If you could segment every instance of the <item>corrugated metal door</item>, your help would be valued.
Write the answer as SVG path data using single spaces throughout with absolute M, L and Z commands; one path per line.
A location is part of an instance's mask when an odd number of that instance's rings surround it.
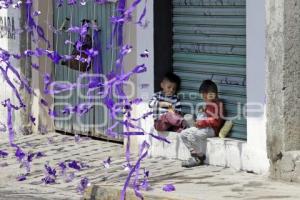
M 173 66 L 175 73 L 181 77 L 182 81 L 182 97 L 184 101 L 191 102 L 195 104 L 201 100 L 199 96 L 189 94 L 197 92 L 201 82 L 206 79 L 210 79 L 217 83 L 219 90 L 220 97 L 225 103 L 226 114 L 229 118 L 235 116 L 234 123 L 234 127 L 230 134 L 232 138 L 246 139 L 246 121 L 243 112 L 243 107 L 246 102 L 246 0 L 173 0 Z
M 109 73 L 113 68 L 116 55 L 116 49 L 114 48 L 108 49 L 107 46 L 111 38 L 112 27 L 110 17 L 114 15 L 116 4 L 114 3 L 110 3 L 103 5 L 97 5 L 92 1 L 88 1 L 87 5 L 83 6 L 78 3 L 78 5 L 70 6 L 66 5 L 66 1 L 64 1 L 64 5 L 59 8 L 55 7 L 54 14 L 54 27 L 61 27 L 67 17 L 70 19 L 70 23 L 75 26 L 80 26 L 83 19 L 96 20 L 101 29 L 99 37 L 102 44 L 103 74 Z M 95 105 L 91 111 L 81 117 L 75 114 L 71 115 L 70 119 L 58 118 L 55 121 L 56 130 L 72 133 L 76 133 L 94 136 L 102 138 L 106 138 L 105 130 L 110 127 L 113 122 L 109 120 L 110 118 L 108 113 L 105 108 L 101 103 L 102 100 L 95 100 Z M 68 93 L 60 94 L 55 96 L 55 110 L 60 113 L 67 104 L 74 106 L 84 102 L 88 102 L 87 98 L 81 97 L 75 89 L 68 97 Z M 78 34 L 70 34 L 66 32 L 62 32 L 58 34 L 54 34 L 54 46 L 60 54 L 66 55 L 70 55 L 73 49 L 72 45 L 65 45 L 65 40 L 77 41 Z M 59 64 L 55 66 L 54 72 L 56 81 L 67 81 L 73 83 L 77 81 L 80 72 Z M 116 140 L 123 141 L 122 137 L 118 137 Z M 117 130 L 121 131 L 122 127 L 117 127 Z M 84 89 L 81 94 L 87 94 Z

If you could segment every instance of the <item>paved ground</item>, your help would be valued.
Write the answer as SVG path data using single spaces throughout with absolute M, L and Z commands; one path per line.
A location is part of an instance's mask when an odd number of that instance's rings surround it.
M 32 163 L 32 170 L 26 181 L 18 182 L 15 177 L 25 171 L 15 159 L 13 149 L 8 147 L 7 135 L 0 134 L 0 150 L 4 150 L 10 153 L 7 158 L 0 158 L 0 199 L 6 200 L 19 199 L 25 200 L 64 199 L 80 199 L 81 195 L 75 191 L 79 182 L 82 177 L 88 177 L 93 184 L 112 186 L 121 188 L 127 173 L 121 166 L 124 162 L 123 156 L 123 148 L 121 145 L 100 141 L 90 140 L 86 140 L 76 143 L 73 137 L 56 134 L 24 136 L 18 136 L 16 140 L 18 144 L 26 150 L 35 152 L 40 151 L 44 152 L 48 156 L 38 159 L 34 159 Z M 151 190 L 146 192 L 162 196 L 173 197 L 184 200 L 203 199 L 207 200 L 230 199 L 300 199 L 300 185 L 296 184 L 277 182 L 272 181 L 262 176 L 211 166 L 203 166 L 191 169 L 184 169 L 180 167 L 180 161 L 168 160 L 161 158 L 149 158 L 143 163 L 142 168 L 150 169 L 150 178 Z M 78 171 L 74 170 L 76 176 L 73 181 L 66 183 L 61 176 L 58 176 L 56 184 L 50 185 L 43 184 L 41 180 L 44 176 L 44 164 L 48 161 L 51 166 L 55 166 L 57 163 L 66 160 L 77 160 L 88 164 L 89 168 Z M 162 191 L 162 185 L 172 183 L 176 187 L 176 191 L 167 193 Z M 112 163 L 110 169 L 105 169 L 102 163 L 108 156 L 112 156 Z

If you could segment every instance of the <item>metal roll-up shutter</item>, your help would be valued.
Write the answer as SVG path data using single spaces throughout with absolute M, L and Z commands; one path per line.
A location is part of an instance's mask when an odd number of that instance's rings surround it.
M 181 95 L 183 102 L 190 102 L 194 104 L 201 102 L 202 100 L 199 95 L 192 95 L 198 93 L 198 89 L 202 81 L 206 79 L 211 79 L 218 85 L 220 98 L 225 102 L 226 117 L 234 117 L 233 121 L 234 126 L 231 132 L 230 137 L 242 139 L 246 139 L 246 120 L 243 111 L 244 105 L 246 102 L 246 0 L 173 0 L 173 68 L 175 73 L 180 76 L 182 80 Z M 185 106 L 186 113 L 192 111 Z
M 122 134 L 117 135 L 115 138 L 107 138 L 106 130 L 116 122 L 111 120 L 108 109 L 103 105 L 104 98 L 98 98 L 92 101 L 94 104 L 88 113 L 81 115 L 75 114 L 63 115 L 62 112 L 66 106 L 77 106 L 83 103 L 88 103 L 92 102 L 87 97 L 87 89 L 75 89 L 70 92 L 66 92 L 55 95 L 54 99 L 55 105 L 55 111 L 58 113 L 59 117 L 55 118 L 55 129 L 58 131 L 68 133 L 76 133 L 110 140 L 123 141 L 123 137 Z M 117 50 L 115 47 L 111 48 L 106 48 L 111 39 L 113 26 L 112 25 L 110 19 L 114 14 L 116 10 L 116 3 L 113 2 L 105 4 L 97 4 L 92 1 L 87 1 L 86 5 L 81 5 L 77 0 L 77 4 L 71 6 L 67 4 L 67 1 L 64 1 L 62 6 L 58 8 L 54 0 L 54 13 L 53 17 L 54 23 L 54 27 L 59 28 L 63 25 L 66 18 L 69 18 L 71 26 L 82 26 L 82 19 L 97 20 L 98 25 L 101 29 L 98 36 L 102 46 L 102 66 L 103 74 L 107 74 L 114 70 L 114 61 L 116 60 Z M 70 55 L 73 49 L 73 45 L 66 45 L 64 41 L 69 40 L 75 42 L 78 38 L 78 34 L 64 31 L 60 31 L 60 33 L 54 35 L 54 47 L 57 52 L 63 55 Z M 63 81 L 71 83 L 76 83 L 81 72 L 72 69 L 60 63 L 55 66 L 53 74 L 55 81 Z M 112 130 L 118 133 L 122 133 L 123 129 L 123 125 L 118 125 Z M 83 79 L 82 83 L 87 84 L 89 79 L 88 77 Z M 89 34 L 93 37 L 93 32 L 89 30 Z M 87 74 L 92 74 L 94 70 L 90 70 Z

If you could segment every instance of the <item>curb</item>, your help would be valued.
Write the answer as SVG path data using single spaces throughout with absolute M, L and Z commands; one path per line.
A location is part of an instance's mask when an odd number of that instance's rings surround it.
M 119 200 L 121 196 L 121 189 L 116 187 L 108 186 L 93 185 L 89 187 L 88 187 L 85 192 L 84 195 L 81 200 Z M 143 196 L 145 200 L 182 200 L 182 199 L 159 196 L 160 195 L 152 195 L 148 193 L 147 194 L 143 193 Z M 140 198 L 137 198 L 134 192 L 130 189 L 128 190 L 127 190 L 125 199 L 128 200 L 137 200 Z

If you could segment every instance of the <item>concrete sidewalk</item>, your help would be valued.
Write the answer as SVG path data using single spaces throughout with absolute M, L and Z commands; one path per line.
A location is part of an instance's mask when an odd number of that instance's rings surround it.
M 76 188 L 81 178 L 88 177 L 92 185 L 85 194 L 85 199 L 97 199 L 101 200 L 110 199 L 117 200 L 125 179 L 128 172 L 123 169 L 122 165 L 124 161 L 123 153 L 124 149 L 122 145 L 102 141 L 90 140 L 84 140 L 78 143 L 75 142 L 73 137 L 53 133 L 45 135 L 17 136 L 16 142 L 26 151 L 31 151 L 35 152 L 40 151 L 44 152 L 48 156 L 33 160 L 31 173 L 25 181 L 20 182 L 16 180 L 16 176 L 24 172 L 20 165 L 14 156 L 14 151 L 8 145 L 8 135 L 0 134 L 0 150 L 4 150 L 10 153 L 7 158 L 0 158 L 0 199 L 23 199 L 27 200 L 31 199 L 35 200 L 52 199 L 79 199 L 83 196 L 76 192 Z M 228 168 L 223 168 L 212 166 L 203 166 L 190 169 L 184 169 L 180 167 L 180 161 L 161 158 L 148 158 L 143 163 L 141 167 L 150 170 L 150 180 L 151 190 L 144 192 L 145 199 L 169 199 L 184 200 L 203 199 L 207 200 L 230 199 L 300 199 L 300 185 L 296 184 L 279 182 L 272 181 L 263 176 L 241 172 L 236 172 Z M 66 160 L 75 160 L 83 162 L 89 165 L 89 168 L 78 171 L 74 170 L 76 176 L 73 181 L 66 183 L 59 175 L 56 181 L 58 183 L 51 185 L 44 185 L 41 180 L 44 176 L 44 164 L 48 161 L 51 166 L 56 166 L 60 162 Z M 112 164 L 108 170 L 103 167 L 102 161 L 108 158 L 108 156 L 112 156 Z M 161 189 L 165 184 L 173 184 L 176 189 L 174 192 L 165 192 Z M 135 198 L 131 189 L 129 189 L 127 200 Z

